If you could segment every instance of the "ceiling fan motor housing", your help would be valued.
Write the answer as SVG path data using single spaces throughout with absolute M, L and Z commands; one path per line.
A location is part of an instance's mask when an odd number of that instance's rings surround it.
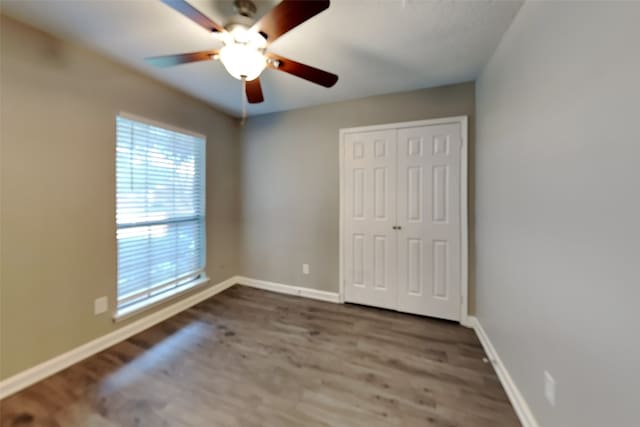
M 251 18 L 254 16 L 257 11 L 257 8 L 254 2 L 250 0 L 235 0 L 234 3 L 235 8 L 238 14 Z

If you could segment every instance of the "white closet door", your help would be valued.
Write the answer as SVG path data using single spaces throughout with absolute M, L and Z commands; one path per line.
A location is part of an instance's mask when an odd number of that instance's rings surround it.
M 459 124 L 445 124 L 398 129 L 398 225 L 402 227 L 398 232 L 398 303 L 397 310 L 407 312 L 460 321 L 461 287 L 460 266 L 461 260 L 460 181 L 461 130 Z
M 397 309 L 396 257 L 397 253 L 397 237 L 394 229 L 396 218 L 396 130 L 386 131 L 346 134 L 344 147 L 345 173 L 344 247 L 345 251 L 345 294 L 346 301 L 392 309 Z

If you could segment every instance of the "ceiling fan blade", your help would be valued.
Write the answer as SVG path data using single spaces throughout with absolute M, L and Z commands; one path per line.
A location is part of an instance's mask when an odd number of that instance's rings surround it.
M 249 103 L 260 103 L 264 101 L 263 93 L 262 92 L 261 85 L 259 77 L 253 80 L 245 82 L 245 89 L 247 98 Z
M 328 8 L 330 4 L 330 0 L 283 0 L 258 21 L 251 29 L 266 35 L 267 43 L 271 43 L 284 34 L 292 29 Z
M 283 71 L 312 82 L 328 88 L 333 86 L 338 80 L 338 76 L 332 73 L 313 67 L 300 63 L 272 53 L 267 53 L 266 56 L 273 60 L 268 63 L 268 67 L 281 71 Z
M 204 61 L 213 59 L 212 56 L 218 54 L 218 50 L 207 50 L 209 51 L 204 51 L 180 54 L 160 56 L 145 58 L 146 62 L 157 67 L 166 67 L 200 61 Z
M 206 29 L 210 32 L 221 32 L 225 31 L 224 27 L 215 22 L 199 11 L 184 0 L 160 0 L 164 3 Z

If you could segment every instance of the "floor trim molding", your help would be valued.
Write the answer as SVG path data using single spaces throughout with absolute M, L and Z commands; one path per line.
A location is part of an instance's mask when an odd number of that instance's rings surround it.
M 340 303 L 339 292 L 331 292 L 296 286 L 261 280 L 241 276 L 237 278 L 237 283 L 242 285 L 264 290 L 285 294 L 299 296 L 317 300 L 335 303 Z
M 499 356 L 489 337 L 479 321 L 475 316 L 469 316 L 468 320 L 472 327 L 475 331 L 487 355 L 489 360 L 492 364 L 501 383 L 523 427 L 540 427 L 535 419 L 524 397 L 518 388 Z
M 68 367 L 118 343 L 197 304 L 225 290 L 238 283 L 239 278 L 236 276 L 204 289 L 174 303 L 100 337 L 10 377 L 0 382 L 0 399 L 7 397 Z

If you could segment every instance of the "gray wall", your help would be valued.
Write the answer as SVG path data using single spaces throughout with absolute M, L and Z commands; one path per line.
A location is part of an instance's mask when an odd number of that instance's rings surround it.
M 236 246 L 239 234 L 238 165 L 240 156 L 236 121 L 202 103 L 93 53 L 30 28 L 8 18 L 1 17 L 0 110 L 0 229 L 0 380 L 123 326 L 126 322 L 114 324 L 109 313 L 98 316 L 93 315 L 93 299 L 107 295 L 113 310 L 116 293 L 115 186 L 115 116 L 120 110 L 200 132 L 207 135 L 207 270 L 214 284 L 235 275 L 239 269 Z
M 533 411 L 541 427 L 633 427 L 640 425 L 640 324 L 637 307 L 640 300 L 640 128 L 637 123 L 640 116 L 640 2 L 526 2 L 477 84 L 476 208 L 477 288 L 476 311 L 479 319 Z M 548 370 L 557 380 L 557 405 L 551 408 L 543 398 L 543 370 Z
M 242 190 L 243 234 L 241 250 L 242 274 L 253 278 L 329 291 L 338 291 L 339 240 L 339 128 L 463 115 L 470 117 L 470 165 L 473 172 L 474 110 L 474 83 L 455 85 L 396 94 L 379 96 L 280 113 L 276 113 L 249 118 L 243 137 L 243 157 Z M 310 264 L 310 275 L 302 275 L 302 263 Z M 470 188 L 470 210 L 473 211 L 473 184 Z M 473 305 L 473 285 L 471 285 L 469 302 Z

